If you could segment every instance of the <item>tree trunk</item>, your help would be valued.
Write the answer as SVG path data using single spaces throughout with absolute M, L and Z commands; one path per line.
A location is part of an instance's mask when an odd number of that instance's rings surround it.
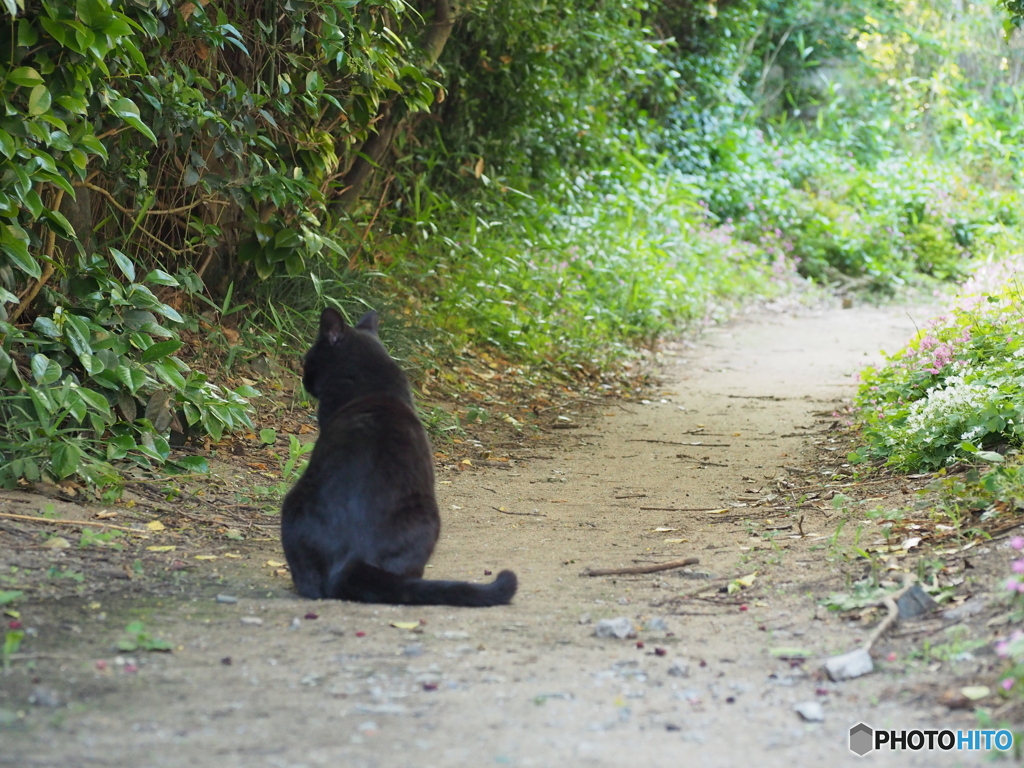
M 395 98 L 382 103 L 375 121 L 376 133 L 367 138 L 342 181 L 342 189 L 336 198 L 338 206 L 343 210 L 349 210 L 360 197 L 368 181 L 390 147 L 393 139 L 405 115 L 395 108 Z M 451 34 L 455 20 L 449 0 L 434 0 L 434 18 L 428 27 L 421 44 L 422 66 L 425 70 L 435 64 Z

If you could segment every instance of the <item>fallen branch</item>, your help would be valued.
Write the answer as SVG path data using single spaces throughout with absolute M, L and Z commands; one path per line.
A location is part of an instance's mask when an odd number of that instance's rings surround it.
M 641 442 L 681 446 L 688 447 L 731 447 L 731 444 L 724 444 L 706 443 L 698 441 L 690 442 L 682 442 L 665 440 L 645 439 L 627 439 L 626 442 Z
M 716 512 L 722 510 L 722 507 L 696 508 L 684 508 L 654 507 L 642 506 L 638 508 L 643 511 L 662 511 L 685 512 Z
M 144 537 L 148 537 L 148 532 L 122 526 L 89 521 L 61 520 L 44 518 L 36 516 L 22 515 L 10 513 L 0 513 L 0 517 L 10 519 L 29 521 L 39 523 L 57 525 L 86 526 L 105 528 L 119 530 L 127 532 Z
M 683 560 L 666 563 L 647 566 L 639 566 L 605 569 L 595 569 L 587 568 L 579 575 L 591 577 L 613 575 L 647 574 L 699 564 L 699 558 L 691 557 Z
M 903 587 L 891 594 L 885 596 L 879 603 L 887 608 L 888 614 L 872 632 L 862 646 L 864 650 L 870 653 L 873 645 L 897 620 L 899 613 L 897 602 L 902 596 L 912 588 L 915 582 L 914 578 L 906 578 Z
M 547 515 L 542 513 L 532 512 L 516 512 L 510 511 L 497 507 L 492 506 L 492 510 L 493 509 L 503 514 L 513 515 L 524 516 L 547 517 Z

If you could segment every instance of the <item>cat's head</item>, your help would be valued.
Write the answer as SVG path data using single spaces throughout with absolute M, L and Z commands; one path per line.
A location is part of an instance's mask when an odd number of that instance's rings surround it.
M 307 391 L 321 402 L 321 414 L 327 404 L 331 410 L 355 399 L 376 394 L 396 396 L 412 401 L 405 376 L 378 338 L 379 317 L 375 311 L 368 312 L 353 326 L 348 325 L 340 313 L 331 307 L 322 311 L 317 339 L 304 358 L 303 383 Z

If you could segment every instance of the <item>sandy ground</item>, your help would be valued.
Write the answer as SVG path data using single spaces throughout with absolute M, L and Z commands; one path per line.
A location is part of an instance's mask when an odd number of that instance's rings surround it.
M 247 552 L 253 567 L 227 568 L 205 581 L 187 573 L 161 592 L 121 599 L 89 597 L 57 600 L 39 618 L 37 653 L 0 678 L 0 766 L 288 766 L 714 766 L 804 766 L 862 764 L 847 748 L 847 732 L 854 723 L 908 730 L 976 727 L 975 716 L 934 705 L 940 671 L 879 661 L 880 672 L 854 681 L 832 684 L 817 672 L 821 658 L 856 647 L 870 631 L 819 610 L 818 601 L 858 572 L 830 538 L 840 517 L 821 499 L 792 502 L 801 487 L 832 469 L 848 473 L 830 416 L 840 399 L 851 396 L 858 367 L 901 345 L 927 318 L 926 310 L 856 308 L 759 313 L 709 331 L 695 342 L 668 345 L 663 390 L 643 402 L 622 400 L 586 414 L 568 414 L 557 441 L 540 441 L 531 459 L 440 475 L 439 493 L 445 527 L 428 575 L 479 580 L 505 566 L 518 572 L 521 590 L 511 606 L 488 609 L 415 608 L 303 602 L 262 562 L 282 558 L 273 535 Z M 147 631 L 174 644 L 174 653 L 114 652 L 110 647 L 130 618 L 144 618 Z M 871 754 L 863 763 L 906 766 L 977 765 L 982 755 L 904 752 Z M 645 565 L 699 557 L 695 566 L 636 576 L 581 577 L 583 569 Z M 636 639 L 595 638 L 597 621 L 622 616 L 641 628 Z M 822 704 L 824 722 L 804 722 L 792 708 L 803 701 Z M 733 596 L 717 590 L 730 578 L 757 573 L 751 587 Z M 811 652 L 805 664 L 778 657 L 784 648 Z M 25 604 L 24 621 L 31 625 L 34 606 Z

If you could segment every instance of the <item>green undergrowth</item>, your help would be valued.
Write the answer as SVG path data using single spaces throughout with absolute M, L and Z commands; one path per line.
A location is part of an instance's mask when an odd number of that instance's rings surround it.
M 421 321 L 474 344 L 491 346 L 520 361 L 604 364 L 665 333 L 722 316 L 725 306 L 756 296 L 773 296 L 791 287 L 792 271 L 784 258 L 774 259 L 756 246 L 738 239 L 728 225 L 716 225 L 699 204 L 699 192 L 678 175 L 623 153 L 616 167 L 563 179 L 557 187 L 532 197 L 497 189 L 472 208 L 460 206 L 450 199 L 427 195 L 417 210 L 394 224 L 399 234 L 379 243 L 378 258 L 395 266 L 387 277 L 408 290 L 407 303 Z
M 992 268 L 1008 282 L 985 285 L 983 276 L 974 282 L 950 313 L 933 321 L 879 367 L 864 370 L 855 403 L 857 417 L 866 445 L 855 454 L 854 459 L 881 459 L 901 470 L 933 469 L 969 459 L 1001 463 L 1004 454 L 1019 447 L 1024 436 L 1024 343 L 1020 334 L 1024 318 L 1024 287 L 1014 278 L 1016 267 L 1003 264 Z

